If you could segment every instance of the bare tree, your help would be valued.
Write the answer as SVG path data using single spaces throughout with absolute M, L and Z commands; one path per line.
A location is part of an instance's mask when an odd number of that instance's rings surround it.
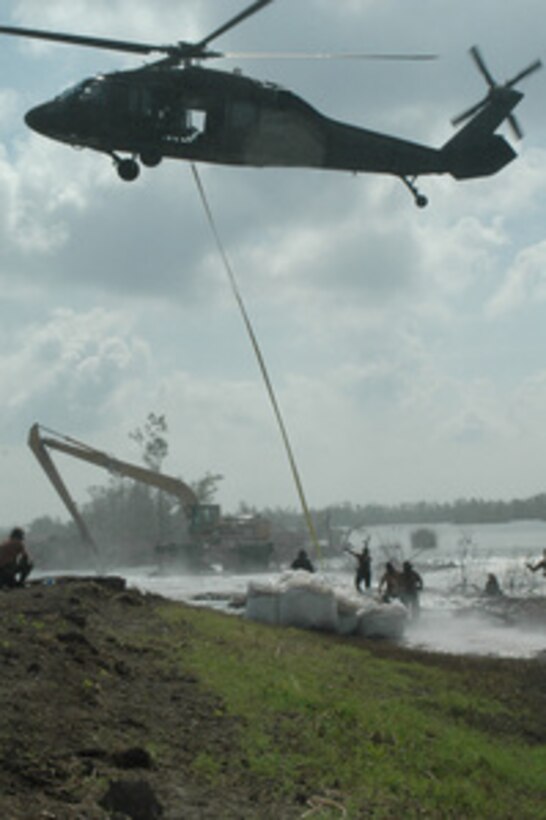
M 168 454 L 168 443 L 165 436 L 168 432 L 168 426 L 164 415 L 160 415 L 150 412 L 144 424 L 143 428 L 137 428 L 129 434 L 129 437 L 139 445 L 144 463 L 151 469 L 160 472 L 163 462 Z

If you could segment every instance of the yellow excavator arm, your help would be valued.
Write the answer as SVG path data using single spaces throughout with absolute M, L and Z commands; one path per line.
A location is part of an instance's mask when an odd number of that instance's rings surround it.
M 28 444 L 65 505 L 77 526 L 84 543 L 94 551 L 98 552 L 97 546 L 48 451 L 52 449 L 103 468 L 111 472 L 151 486 L 176 497 L 190 518 L 198 504 L 198 499 L 194 491 L 181 480 L 128 462 L 122 461 L 73 438 L 47 430 L 47 435 L 42 435 L 43 428 L 36 422 L 29 431 Z

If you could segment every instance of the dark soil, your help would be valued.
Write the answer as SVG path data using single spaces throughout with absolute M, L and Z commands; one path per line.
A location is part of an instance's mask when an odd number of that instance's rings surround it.
M 88 820 L 131 817 L 135 820 L 213 818 L 220 820 L 232 818 L 281 818 L 302 817 L 304 806 L 270 804 L 267 795 L 239 785 L 234 790 L 208 787 L 197 779 L 192 763 L 202 750 L 212 751 L 220 758 L 237 752 L 237 722 L 189 670 L 184 672 L 184 647 L 191 645 L 192 625 L 176 625 L 176 637 L 156 611 L 157 597 L 126 589 L 122 578 L 64 579 L 52 585 L 33 584 L 23 589 L 0 591 L 0 818 L 12 820 Z M 529 720 L 517 725 L 527 742 L 546 742 L 545 720 L 535 721 L 532 714 L 546 715 L 546 666 L 537 661 L 509 662 L 435 655 L 366 642 L 366 649 L 383 656 L 446 667 L 475 681 L 487 666 L 488 681 L 497 676 L 507 699 L 523 697 L 528 705 Z M 501 725 L 498 733 L 511 733 L 516 727 Z M 174 638 L 178 657 L 175 665 L 171 657 Z M 347 640 L 325 635 L 324 640 Z
M 224 818 L 270 816 L 256 811 L 256 805 L 240 794 L 213 794 L 192 782 L 191 763 L 200 749 L 229 751 L 234 739 L 234 724 L 194 676 L 170 667 L 161 642 L 162 632 L 168 629 L 154 612 L 154 597 L 125 589 L 122 579 L 65 580 L 49 586 L 33 585 L 26 588 L 0 592 L 0 690 L 2 718 L 0 724 L 0 818 L 24 820 L 123 817 L 145 820 L 156 818 Z

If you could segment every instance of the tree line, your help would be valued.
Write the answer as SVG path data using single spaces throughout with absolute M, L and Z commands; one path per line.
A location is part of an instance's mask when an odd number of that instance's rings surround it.
M 187 537 L 187 520 L 184 512 L 173 497 L 155 489 L 112 474 L 105 486 L 90 487 L 88 500 L 81 506 L 81 513 L 90 531 L 100 547 L 101 555 L 108 564 L 149 563 L 156 544 L 182 543 Z M 546 492 L 529 498 L 500 501 L 472 498 L 443 503 L 422 501 L 397 505 L 341 503 L 311 510 L 318 537 L 335 552 L 343 544 L 343 532 L 362 530 L 369 526 L 398 525 L 431 526 L 435 524 L 472 525 L 524 520 L 546 520 Z M 90 561 L 94 556 L 84 553 L 75 523 L 43 516 L 27 525 L 28 539 L 42 565 L 57 564 L 69 569 Z M 273 539 L 281 555 L 304 543 L 307 537 L 303 515 L 297 509 L 282 507 L 257 508 L 241 502 L 234 514 L 260 514 L 271 522 Z M 168 452 L 168 427 L 165 416 L 149 413 L 144 425 L 128 434 L 140 449 L 141 460 L 148 468 L 160 472 Z M 204 476 L 190 484 L 201 503 L 214 503 L 223 476 L 208 472 Z M 15 523 L 10 521 L 4 529 L 10 529 Z
M 165 494 L 125 479 L 111 478 L 105 487 L 91 488 L 89 501 L 82 506 L 82 514 L 100 548 L 103 559 L 110 564 L 146 564 L 153 560 L 153 548 L 160 543 L 182 543 L 187 537 L 187 522 L 182 510 Z M 443 504 L 422 502 L 392 506 L 375 504 L 363 505 L 348 503 L 311 510 L 319 539 L 335 553 L 344 545 L 344 533 L 362 530 L 372 526 L 405 524 L 420 527 L 432 527 L 436 524 L 472 525 L 523 520 L 546 520 L 546 493 L 528 499 L 505 502 L 472 499 Z M 83 552 L 75 524 L 44 516 L 33 520 L 27 528 L 29 542 L 43 565 L 56 564 L 68 569 L 85 564 L 93 557 Z M 303 514 L 292 508 L 256 508 L 242 502 L 235 512 L 239 514 L 260 514 L 271 521 L 272 537 L 280 558 L 286 558 L 308 539 Z M 210 482 L 208 500 L 213 500 Z

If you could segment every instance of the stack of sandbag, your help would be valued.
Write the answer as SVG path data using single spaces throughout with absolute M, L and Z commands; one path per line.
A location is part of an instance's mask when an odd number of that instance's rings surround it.
M 281 579 L 281 589 L 279 599 L 279 625 L 321 630 L 331 632 L 337 632 L 338 620 L 336 599 L 333 590 L 321 577 L 302 570 L 297 570 L 285 574 Z
M 393 601 L 387 604 L 370 602 L 360 610 L 358 627 L 356 633 L 367 638 L 384 638 L 396 640 L 402 637 L 407 620 L 408 612 L 405 606 L 400 601 Z
M 279 623 L 279 605 L 280 589 L 278 583 L 262 583 L 252 582 L 248 584 L 246 600 L 245 617 L 251 620 L 276 625 Z
M 352 635 L 357 634 L 359 625 L 360 614 L 362 605 L 361 601 L 355 600 L 355 596 L 343 593 L 341 591 L 336 593 L 336 598 L 338 617 L 338 633 L 342 635 Z
M 245 615 L 248 619 L 268 624 L 320 630 L 346 635 L 397 639 L 402 635 L 407 617 L 407 609 L 398 602 L 386 604 L 378 602 L 370 597 L 347 593 L 336 589 L 322 576 L 298 570 L 285 573 L 278 580 L 267 583 L 252 582 L 248 585 Z
M 284 573 L 277 581 L 266 583 L 251 582 L 247 589 L 246 618 L 275 625 L 290 626 L 331 631 L 337 631 L 337 607 L 333 590 L 320 577 L 301 570 Z

